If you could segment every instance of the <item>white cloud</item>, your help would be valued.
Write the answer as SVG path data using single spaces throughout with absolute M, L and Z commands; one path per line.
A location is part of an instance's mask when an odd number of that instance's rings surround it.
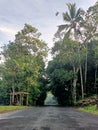
M 77 7 L 81 7 L 82 6 L 84 8 L 88 8 L 89 6 L 94 4 L 97 0 L 87 0 L 86 2 L 82 0 L 63 0 L 59 1 L 55 0 L 24 0 L 10 0 L 10 2 L 6 0 L 0 0 L 0 20 L 1 18 L 0 25 L 0 31 L 1 35 L 0 39 L 1 43 L 2 41 L 5 42 L 9 40 L 13 40 L 13 38 L 17 32 L 23 28 L 24 23 L 26 23 L 30 24 L 35 27 L 38 27 L 39 30 L 42 34 L 42 38 L 48 43 L 49 47 L 52 47 L 53 43 L 53 41 L 52 41 L 54 33 L 57 31 L 57 25 L 62 24 L 63 20 L 62 19 L 62 12 L 65 12 L 67 8 L 66 5 L 66 3 L 71 2 L 76 2 Z M 60 12 L 57 18 L 55 15 L 55 14 L 58 10 Z M 5 25 L 7 26 L 4 26 Z
M 12 28 L 1 26 L 0 27 L 0 32 L 2 32 L 8 35 L 15 35 L 16 34 L 18 30 Z
M 12 27 L 14 28 L 7 26 L 2 26 L 4 25 L 0 26 L 0 44 L 8 44 L 10 40 L 11 41 L 14 41 L 15 37 L 15 33 L 16 35 L 18 31 L 18 27 L 16 30 L 16 27 Z

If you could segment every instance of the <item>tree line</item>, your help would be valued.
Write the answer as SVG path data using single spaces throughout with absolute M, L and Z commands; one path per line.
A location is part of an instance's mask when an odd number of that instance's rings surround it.
M 61 25 L 58 26 L 58 30 L 55 34 L 55 40 L 54 45 L 52 49 L 53 60 L 49 62 L 47 70 L 51 83 L 51 87 L 53 94 L 57 97 L 59 104 L 64 105 L 75 105 L 78 100 L 83 99 L 94 94 L 98 94 L 98 71 L 97 73 L 98 65 L 98 3 L 97 1 L 95 5 L 91 7 L 86 11 L 80 8 L 78 9 L 76 8 L 76 4 L 67 3 L 68 11 L 63 13 L 62 14 L 63 20 L 65 23 Z
M 51 55 L 52 53 L 53 58 L 48 64 L 48 68 L 45 68 L 46 60 L 48 53 L 48 48 L 46 43 L 42 40 L 40 38 L 41 33 L 34 27 L 26 23 L 24 27 L 20 32 L 18 32 L 15 36 L 14 42 L 9 42 L 9 44 L 5 45 L 3 48 L 2 54 L 4 58 L 4 62 L 0 66 L 0 78 L 1 76 L 0 85 L 0 104 L 9 104 L 9 93 L 13 93 L 13 97 L 15 92 L 22 91 L 29 92 L 29 105 L 44 105 L 44 99 L 45 101 L 47 91 L 52 91 L 53 95 L 57 98 L 59 104 L 64 105 L 75 105 L 78 100 L 83 99 L 94 94 L 98 94 L 98 1 L 91 8 L 90 6 L 86 12 L 82 8 L 77 9 L 76 4 L 68 3 L 67 6 L 69 11 L 62 13 L 64 24 L 58 26 L 58 29 L 54 36 L 54 45 L 51 50 Z M 58 17 L 59 13 L 55 16 Z M 14 96 L 13 101 L 14 103 Z
M 42 106 L 46 95 L 46 80 L 44 77 L 45 68 L 45 64 L 48 48 L 45 42 L 39 39 L 41 34 L 36 28 L 31 26 L 32 25 L 25 24 L 24 28 L 19 32 L 16 34 L 14 42 L 9 42 L 9 44 L 4 46 L 3 48 L 3 52 L 2 53 L 4 57 L 4 62 L 0 67 L 1 76 L 0 93 L 0 102 L 4 104 L 8 103 L 9 105 L 9 94 L 12 93 L 12 102 L 14 102 L 14 93 L 17 92 L 28 92 L 29 94 L 29 104 L 32 105 L 36 105 L 37 103 Z M 4 99 L 6 100 L 1 100 Z

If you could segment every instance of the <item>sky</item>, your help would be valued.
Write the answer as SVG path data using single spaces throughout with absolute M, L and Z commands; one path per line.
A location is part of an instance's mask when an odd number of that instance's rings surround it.
M 9 43 L 9 41 L 14 41 L 15 35 L 19 31 L 22 29 L 23 29 L 25 23 L 32 25 L 32 26 L 37 28 L 41 34 L 42 34 L 41 39 L 45 41 L 50 48 L 53 46 L 53 37 L 57 30 L 57 26 L 63 23 L 62 16 L 62 12 L 66 12 L 67 8 L 66 3 L 76 3 L 77 8 L 81 8 L 80 7 L 85 10 L 87 10 L 90 6 L 94 5 L 97 0 L 0 0 L 0 47 L 4 45 Z M 59 14 L 57 17 L 55 14 L 58 10 Z

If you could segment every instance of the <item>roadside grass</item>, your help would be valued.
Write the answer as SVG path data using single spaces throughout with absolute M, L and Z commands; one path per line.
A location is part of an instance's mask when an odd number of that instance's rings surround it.
M 98 109 L 96 105 L 91 105 L 84 107 L 80 107 L 79 110 L 90 113 L 98 115 Z
M 11 111 L 20 110 L 28 108 L 27 106 L 0 106 L 0 113 L 10 112 Z

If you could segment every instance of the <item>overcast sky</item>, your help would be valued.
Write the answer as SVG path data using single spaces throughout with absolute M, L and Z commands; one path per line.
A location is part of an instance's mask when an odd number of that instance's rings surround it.
M 76 4 L 78 8 L 81 7 L 81 8 L 86 10 L 89 7 L 93 5 L 94 5 L 97 0 L 0 0 L 0 46 L 2 46 L 4 44 L 8 44 L 8 41 L 13 41 L 14 39 L 14 35 L 23 28 L 25 23 L 31 24 L 33 26 L 37 28 L 38 28 L 39 32 L 43 33 L 42 34 L 42 39 L 47 42 L 49 47 L 51 47 L 53 42 L 52 41 L 54 33 L 57 31 L 57 25 L 59 25 L 63 22 L 61 14 L 66 11 L 67 7 L 66 8 L 66 3 L 72 2 L 70 3 L 76 3 Z M 55 16 L 55 14 L 58 10 L 60 13 L 58 17 Z

